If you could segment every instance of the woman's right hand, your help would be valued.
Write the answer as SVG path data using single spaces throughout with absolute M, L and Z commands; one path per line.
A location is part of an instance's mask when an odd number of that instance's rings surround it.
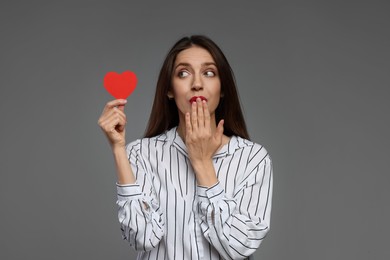
M 125 138 L 125 134 L 126 116 L 124 112 L 124 106 L 128 100 L 121 99 L 117 99 L 111 101 L 106 104 L 100 117 L 98 121 L 98 124 L 101 128 L 107 137 L 112 149 L 119 148 L 124 148 L 126 143 Z

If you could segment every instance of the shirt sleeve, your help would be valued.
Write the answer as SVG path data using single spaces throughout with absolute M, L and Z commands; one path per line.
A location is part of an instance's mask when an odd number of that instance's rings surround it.
M 155 196 L 154 188 L 145 173 L 145 168 L 139 152 L 140 150 L 141 141 L 137 140 L 127 146 L 128 157 L 134 174 L 137 180 L 135 184 L 125 185 L 121 185 L 117 184 L 117 195 L 118 217 L 120 224 L 123 239 L 127 240 L 132 247 L 138 251 L 149 251 L 156 247 L 164 235 L 165 232 L 163 219 L 158 202 Z
M 271 157 L 267 154 L 261 158 L 259 153 L 259 164 L 256 165 L 236 188 L 233 197 L 227 197 L 223 188 L 219 182 L 214 186 L 207 188 L 199 186 L 197 187 L 199 203 L 198 212 L 200 216 L 200 225 L 205 237 L 214 248 L 218 251 L 220 255 L 227 259 L 244 259 L 253 254 L 260 245 L 270 228 L 270 219 L 272 195 L 273 175 Z

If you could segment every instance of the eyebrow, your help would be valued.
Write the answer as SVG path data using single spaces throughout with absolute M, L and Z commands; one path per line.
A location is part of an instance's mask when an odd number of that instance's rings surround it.
M 180 63 L 176 65 L 174 69 L 175 69 L 180 66 L 192 67 L 191 66 L 191 64 L 187 63 Z M 211 65 L 215 65 L 213 66 L 217 67 L 215 63 L 213 62 L 204 62 L 206 63 L 202 63 L 201 66 L 203 67 Z

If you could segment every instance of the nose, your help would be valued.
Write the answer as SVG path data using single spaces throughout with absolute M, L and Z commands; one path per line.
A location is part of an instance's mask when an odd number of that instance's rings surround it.
M 203 83 L 200 75 L 196 74 L 195 75 L 193 79 L 192 86 L 191 90 L 192 89 L 194 91 L 198 91 L 203 89 Z

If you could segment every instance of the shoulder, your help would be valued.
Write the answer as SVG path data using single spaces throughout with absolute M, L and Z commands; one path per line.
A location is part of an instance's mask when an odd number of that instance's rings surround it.
M 269 154 L 267 149 L 263 145 L 252 141 L 241 137 L 239 136 L 232 136 L 232 141 L 234 141 L 236 144 L 237 149 L 249 149 L 253 151 L 250 153 L 259 153 L 265 155 L 265 154 Z M 235 140 L 233 140 L 234 137 Z
M 264 145 L 254 142 L 244 138 L 237 136 L 233 136 L 236 140 L 237 144 L 237 150 L 239 150 L 243 149 L 243 152 L 247 155 L 248 163 L 261 163 L 265 161 L 271 161 L 271 157 L 268 151 Z

